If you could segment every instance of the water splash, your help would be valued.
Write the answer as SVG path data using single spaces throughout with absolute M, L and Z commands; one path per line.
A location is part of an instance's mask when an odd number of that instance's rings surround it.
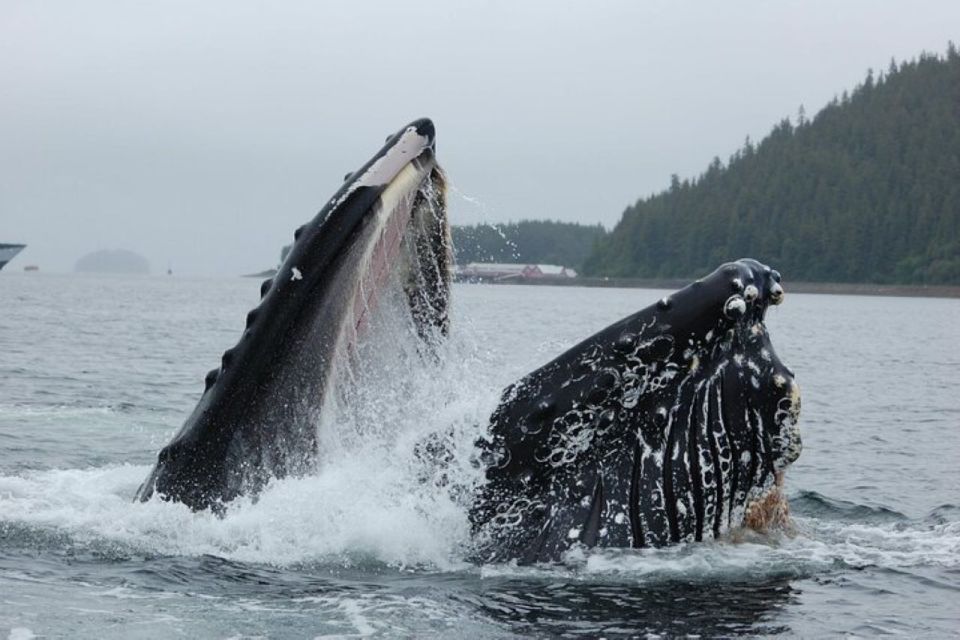
M 485 578 L 518 577 L 635 584 L 806 575 L 843 568 L 957 566 L 960 555 L 960 524 L 956 509 L 946 505 L 929 518 L 914 521 L 890 509 L 849 503 L 806 491 L 793 495 L 798 535 L 677 546 L 664 549 L 577 551 L 557 565 L 521 568 L 510 564 L 473 568 L 468 564 L 470 533 L 467 511 L 472 489 L 481 481 L 481 471 L 473 464 L 474 442 L 498 402 L 502 382 L 497 357 L 474 338 L 471 322 L 458 322 L 450 340 L 433 342 L 434 353 L 424 355 L 409 316 L 395 310 L 405 304 L 398 285 L 378 303 L 382 311 L 371 325 L 371 338 L 358 347 L 346 372 L 349 383 L 338 391 L 337 410 L 321 428 L 322 454 L 315 475 L 271 482 L 257 499 L 235 500 L 223 518 L 157 499 L 141 504 L 130 501 L 149 468 L 129 464 L 0 473 L 0 533 L 8 547 L 88 548 L 109 555 L 213 556 L 229 560 L 279 566 L 318 565 L 477 572 Z M 104 410 L 82 410 L 65 406 L 43 408 L 63 422 L 98 421 Z M 15 422 L 24 418 L 21 408 L 0 406 Z

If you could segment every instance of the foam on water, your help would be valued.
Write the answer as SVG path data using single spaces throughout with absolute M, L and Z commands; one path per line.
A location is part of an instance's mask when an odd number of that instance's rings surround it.
M 478 472 L 469 462 L 469 451 L 476 427 L 491 408 L 484 402 L 432 391 L 441 381 L 456 379 L 456 372 L 439 366 L 420 385 L 407 383 L 408 406 L 394 405 L 398 398 L 364 405 L 365 418 L 378 411 L 391 414 L 382 423 L 370 422 L 350 439 L 341 436 L 335 448 L 329 444 L 316 475 L 273 481 L 257 499 L 242 498 L 228 505 L 226 518 L 206 512 L 195 513 L 180 504 L 155 499 L 145 503 L 132 503 L 132 496 L 149 471 L 149 466 L 125 464 L 83 469 L 59 469 L 0 476 L 0 517 L 3 522 L 63 532 L 80 541 L 100 540 L 125 545 L 136 551 L 174 555 L 214 555 L 232 559 L 281 565 L 314 561 L 359 562 L 374 560 L 396 566 L 428 564 L 440 568 L 458 567 L 469 532 L 465 505 L 435 477 L 434 461 L 416 454 L 417 446 L 426 436 L 442 437 L 452 452 L 465 451 L 443 467 L 446 484 L 471 482 Z
M 234 560 L 284 566 L 311 563 L 357 566 L 381 563 L 396 567 L 446 571 L 465 569 L 469 528 L 465 506 L 449 492 L 412 474 L 410 465 L 387 463 L 388 455 L 377 459 L 349 460 L 328 466 L 315 476 L 274 482 L 257 501 L 239 499 L 223 518 L 204 512 L 196 513 L 179 504 L 153 500 L 143 504 L 131 502 L 131 496 L 149 468 L 131 465 L 35 472 L 19 476 L 0 476 L 0 523 L 69 535 L 75 543 L 90 545 L 119 544 L 133 552 L 183 556 L 211 555 Z M 600 550 L 570 553 L 563 564 L 529 567 L 507 564 L 482 567 L 481 575 L 602 581 L 659 582 L 681 579 L 707 582 L 722 579 L 809 575 L 838 568 L 903 568 L 929 566 L 960 567 L 960 522 L 860 524 L 797 517 L 797 535 L 760 537 L 738 542 L 708 542 L 644 550 Z
M 333 559 L 348 562 L 372 558 L 394 565 L 423 564 L 447 566 L 463 536 L 465 521 L 464 513 L 438 495 L 435 500 L 384 489 L 402 486 L 403 480 L 395 470 L 373 473 L 346 464 L 312 477 L 275 482 L 258 501 L 239 500 L 222 519 L 208 512 L 194 513 L 183 505 L 155 500 L 142 504 L 131 503 L 131 496 L 149 469 L 142 465 L 80 470 L 62 470 L 33 473 L 23 477 L 0 477 L 0 504 L 5 522 L 66 533 L 78 543 L 119 543 L 136 552 L 170 555 L 214 555 L 229 559 L 282 565 Z
M 871 567 L 894 569 L 929 566 L 960 567 L 960 522 L 926 526 L 921 523 L 899 523 L 895 525 L 868 525 L 846 524 L 799 517 L 795 521 L 798 531 L 793 534 L 747 535 L 748 539 L 681 544 L 659 549 L 606 549 L 570 552 L 562 564 L 525 567 L 508 564 L 482 567 L 481 572 L 486 577 L 519 576 L 607 582 L 656 583 L 680 581 L 699 583 L 782 577 L 803 577 L 843 568 L 861 569 Z
M 135 504 L 132 497 L 150 469 L 141 465 L 113 465 L 96 468 L 47 470 L 0 476 L 0 512 L 3 522 L 57 530 L 81 541 L 99 540 L 122 544 L 138 551 L 174 555 L 214 555 L 235 560 L 283 565 L 307 562 L 364 563 L 372 560 L 400 567 L 427 565 L 438 568 L 460 567 L 469 535 L 464 489 L 479 480 L 480 471 L 471 461 L 472 443 L 496 402 L 497 392 L 478 392 L 478 378 L 469 374 L 476 360 L 464 343 L 453 341 L 432 346 L 440 352 L 424 354 L 408 316 L 395 311 L 406 302 L 395 295 L 379 300 L 381 324 L 370 327 L 373 338 L 345 356 L 341 371 L 348 383 L 335 391 L 337 399 L 320 428 L 321 455 L 316 475 L 274 481 L 256 498 L 241 498 L 227 505 L 226 517 L 194 512 L 182 505 L 157 499 Z M 446 455 L 442 462 L 421 450 L 425 442 L 439 446 Z M 65 408 L 67 421 L 80 418 L 73 409 Z

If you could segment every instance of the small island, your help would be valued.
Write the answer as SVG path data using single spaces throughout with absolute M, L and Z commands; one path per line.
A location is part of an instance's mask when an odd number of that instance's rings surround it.
M 126 250 L 119 249 L 115 250 L 101 250 L 86 255 L 78 260 L 75 266 L 75 271 L 79 273 L 104 273 L 127 274 L 149 274 L 150 270 L 149 262 L 142 255 Z

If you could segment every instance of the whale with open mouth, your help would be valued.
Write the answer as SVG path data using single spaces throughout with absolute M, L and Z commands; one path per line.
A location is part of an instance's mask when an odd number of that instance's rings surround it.
M 743 525 L 760 530 L 787 520 L 781 489 L 784 470 L 800 455 L 799 390 L 789 369 L 777 358 L 764 322 L 767 308 L 784 300 L 779 273 L 754 260 L 739 260 L 597 333 L 506 389 L 477 448 L 486 481 L 470 493 L 469 515 L 474 533 L 474 557 L 481 561 L 551 562 L 574 547 L 647 547 L 719 537 Z M 208 374 L 202 399 L 158 459 L 136 496 L 143 501 L 156 497 L 220 512 L 231 499 L 256 494 L 270 479 L 310 473 L 317 467 L 318 428 L 342 378 L 342 362 L 356 350 L 387 281 L 399 278 L 407 301 L 405 308 L 426 350 L 447 333 L 452 253 L 446 212 L 445 177 L 435 159 L 434 126 L 420 119 L 387 139 L 385 146 L 346 182 L 314 219 L 296 231 L 294 245 L 273 279 L 263 283 L 261 304 L 249 313 L 240 342 L 224 354 L 220 367 Z
M 162 449 L 152 471 L 137 493 L 141 501 L 157 495 L 195 508 L 221 510 L 224 504 L 240 495 L 254 495 L 271 479 L 307 473 L 313 470 L 317 452 L 317 426 L 336 392 L 339 369 L 362 337 L 379 297 L 391 277 L 400 277 L 416 329 L 426 344 L 447 332 L 451 249 L 446 213 L 444 176 L 435 159 L 434 126 L 428 119 L 418 120 L 388 138 L 383 148 L 359 170 L 347 176 L 341 188 L 311 221 L 295 231 L 293 246 L 274 277 L 262 283 L 260 304 L 247 315 L 246 328 L 236 346 L 224 352 L 220 367 L 207 374 L 205 391 L 195 409 L 170 443 Z
M 491 420 L 489 437 L 479 441 L 487 476 L 471 511 L 480 559 L 487 561 L 515 559 L 521 562 L 555 560 L 574 546 L 653 547 L 720 536 L 742 525 L 761 530 L 786 520 L 786 505 L 779 490 L 785 468 L 798 457 L 802 445 L 796 423 L 800 409 L 799 392 L 791 371 L 777 358 L 763 319 L 769 306 L 782 303 L 784 295 L 779 273 L 753 260 L 741 260 L 723 265 L 708 276 L 597 333 L 507 389 Z

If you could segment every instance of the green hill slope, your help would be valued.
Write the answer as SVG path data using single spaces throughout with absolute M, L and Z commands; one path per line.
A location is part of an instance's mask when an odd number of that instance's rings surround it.
M 851 282 L 960 283 L 960 57 L 952 43 L 945 56 L 922 54 L 919 59 L 891 67 L 876 78 L 872 73 L 850 94 L 834 100 L 809 121 L 801 113 L 796 125 L 784 119 L 757 146 L 748 142 L 724 165 L 716 158 L 698 179 L 681 181 L 674 176 L 669 189 L 629 207 L 612 233 L 601 239 L 584 266 L 587 273 L 597 275 L 651 277 L 690 277 L 702 274 L 724 261 L 749 256 L 773 264 L 792 280 Z

